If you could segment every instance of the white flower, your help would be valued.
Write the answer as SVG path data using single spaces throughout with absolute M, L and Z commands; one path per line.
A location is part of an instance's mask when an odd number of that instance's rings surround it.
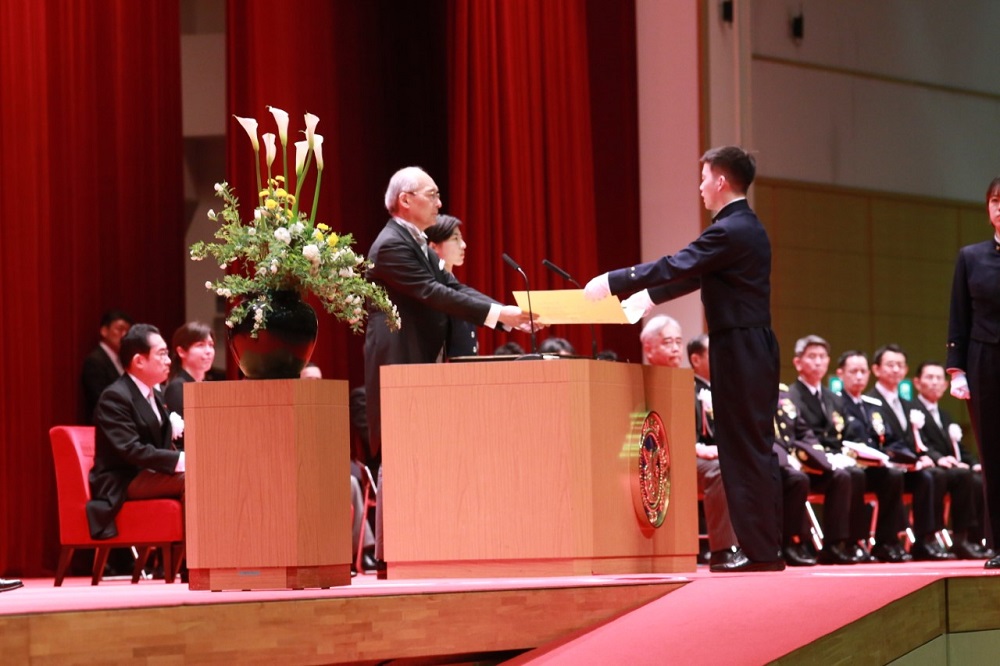
M 210 209 L 207 214 L 208 219 L 213 220 L 213 221 L 217 220 L 217 215 L 214 209 Z
M 316 244 L 309 244 L 303 247 L 302 254 L 314 264 L 318 264 L 320 260 L 320 250 Z
M 225 263 L 221 263 L 220 265 L 220 269 L 224 271 L 227 267 L 227 264 Z
M 254 318 L 255 322 L 259 323 L 263 321 L 264 315 L 264 311 L 260 308 L 255 309 Z
M 235 324 L 234 323 L 232 320 L 226 320 L 226 322 L 225 323 L 228 328 L 233 328 Z
M 290 226 L 291 233 L 295 236 L 300 236 L 303 232 L 305 228 L 304 224 L 300 220 Z
M 175 440 L 183 436 L 185 426 L 183 418 L 177 412 L 170 412 L 169 417 L 168 416 L 171 425 L 172 433 L 172 439 Z
M 710 413 L 713 411 L 712 393 L 709 389 L 702 388 L 698 393 L 696 397 L 702 404 L 703 410 Z
M 260 220 L 262 216 L 262 212 L 260 208 L 256 208 L 253 213 L 253 215 L 254 219 L 258 221 Z M 254 229 L 250 228 L 249 233 L 253 234 L 254 233 Z
M 316 160 L 318 170 L 322 171 L 324 167 L 322 148 L 323 139 L 322 135 L 315 134 L 313 138 L 314 139 L 313 146 L 313 150 Z
M 278 240 L 286 244 L 286 245 L 291 243 L 291 235 L 287 228 L 280 227 L 274 231 L 274 237 Z
M 297 174 L 301 174 L 304 168 L 306 159 L 309 149 L 308 141 L 295 142 L 295 169 Z
M 256 133 L 258 124 L 255 118 L 243 118 L 238 116 L 234 116 L 238 121 L 250 137 L 255 152 L 259 152 L 259 141 Z
M 213 287 L 213 285 L 211 281 L 206 281 L 205 284 L 206 289 L 212 289 Z
M 956 423 L 951 423 L 948 428 L 949 438 L 954 442 L 958 442 L 962 440 L 963 434 L 961 427 Z
M 287 144 L 288 136 L 288 131 L 289 117 L 288 113 L 276 107 L 268 106 L 267 109 L 274 117 L 278 128 L 278 133 L 280 141 L 283 146 Z
M 342 268 L 339 272 L 340 277 L 349 278 L 354 276 L 354 272 L 352 268 Z
M 253 236 L 257 235 L 256 234 L 256 229 L 252 227 L 249 227 L 247 231 L 248 235 Z
M 917 409 L 914 409 L 909 411 L 909 419 L 912 426 L 917 429 L 922 429 L 925 424 L 925 415 L 922 411 Z
M 272 263 L 270 269 L 271 273 L 273 274 L 277 273 L 278 269 L 278 265 L 276 263 Z
M 306 113 L 304 117 L 306 128 L 305 132 L 308 145 L 311 149 L 314 146 L 315 132 L 316 127 L 320 119 L 312 113 Z
M 222 193 L 220 192 L 224 189 L 223 188 L 222 184 L 218 183 L 214 183 L 214 191 L 217 193 Z

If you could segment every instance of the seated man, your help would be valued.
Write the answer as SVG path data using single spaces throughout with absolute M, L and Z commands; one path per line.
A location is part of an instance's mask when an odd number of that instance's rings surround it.
M 184 454 L 173 447 L 171 424 L 161 397 L 153 388 L 166 380 L 169 373 L 170 361 L 168 346 L 156 328 L 147 324 L 136 324 L 121 339 L 119 357 L 125 373 L 111 384 L 100 396 L 95 412 L 95 449 L 94 466 L 90 474 L 91 498 L 86 507 L 92 539 L 105 539 L 117 536 L 115 518 L 123 503 L 130 499 L 173 498 L 184 499 Z
M 843 393 L 841 403 L 843 419 L 843 441 L 856 442 L 874 448 L 880 448 L 885 435 L 884 420 L 881 401 L 863 394 L 870 377 L 867 355 L 857 350 L 847 350 L 839 358 L 836 373 L 843 383 Z M 902 501 L 903 487 L 903 470 L 892 466 L 873 463 L 864 467 L 866 489 L 876 493 L 878 501 L 878 516 L 875 533 L 875 543 L 870 555 L 879 561 L 898 563 L 912 560 L 911 555 L 904 550 L 899 542 L 899 535 L 906 527 Z
M 940 475 L 935 481 L 935 522 L 944 527 L 944 496 L 947 491 L 951 494 L 950 518 L 954 535 L 952 552 L 961 559 L 986 559 L 990 557 L 982 546 L 983 486 L 981 470 L 972 456 L 960 446 L 962 431 L 952 420 L 949 414 L 938 406 L 938 402 L 948 388 L 944 365 L 934 362 L 923 362 L 918 367 L 913 381 L 919 395 L 912 403 L 923 415 L 918 434 Z

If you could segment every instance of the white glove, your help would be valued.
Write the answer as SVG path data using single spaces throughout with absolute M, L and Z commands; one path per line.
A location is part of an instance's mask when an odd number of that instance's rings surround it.
M 923 428 L 926 422 L 926 415 L 920 410 L 914 409 L 909 411 L 909 419 L 912 426 L 918 430 Z
M 608 274 L 604 273 L 594 278 L 588 282 L 584 289 L 584 295 L 587 300 L 594 301 L 599 301 L 610 295 L 610 290 L 608 278 Z
M 961 427 L 956 423 L 951 423 L 948 428 L 948 432 L 950 439 L 954 442 L 959 442 L 962 440 L 963 434 Z
M 623 300 L 621 304 L 627 319 L 630 323 L 635 323 L 647 315 L 653 309 L 654 305 L 649 295 L 648 290 L 644 289 Z
M 957 372 L 951 376 L 951 385 L 950 394 L 957 399 L 969 399 L 970 393 L 966 376 L 964 372 Z
M 183 418 L 177 412 L 172 412 L 168 415 L 172 430 L 172 440 L 175 440 L 183 436 L 185 426 Z

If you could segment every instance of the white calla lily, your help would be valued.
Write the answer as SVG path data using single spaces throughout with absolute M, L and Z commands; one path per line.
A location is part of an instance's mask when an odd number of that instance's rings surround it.
M 322 150 L 323 136 L 315 133 L 314 137 L 313 150 L 315 157 L 318 170 L 322 172 L 324 166 Z
M 266 133 L 261 136 L 265 144 L 266 164 L 269 170 L 270 169 L 276 156 L 276 136 L 272 133 Z
M 244 129 L 246 131 L 252 142 L 253 147 L 255 151 L 259 152 L 259 141 L 257 135 L 257 131 L 258 123 L 256 119 L 239 117 L 240 116 L 234 116 Z
M 278 129 L 278 135 L 282 146 L 287 145 L 288 137 L 289 114 L 286 112 L 274 106 L 268 106 L 267 109 L 274 116 Z
M 315 115 L 307 112 L 304 117 L 306 128 L 306 139 L 310 147 L 313 146 L 316 127 L 320 119 Z
M 296 173 L 301 174 L 304 168 L 309 149 L 309 145 L 308 141 L 295 142 L 295 155 Z

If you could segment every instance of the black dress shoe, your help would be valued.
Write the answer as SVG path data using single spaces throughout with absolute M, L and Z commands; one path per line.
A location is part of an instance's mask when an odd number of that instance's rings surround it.
M 786 567 L 785 561 L 780 559 L 773 561 L 754 561 L 746 559 L 745 563 L 738 564 L 728 569 L 729 572 L 774 572 L 783 571 Z
M 376 560 L 376 566 L 375 568 L 378 580 L 387 580 L 387 563 L 382 560 Z
M 735 566 L 749 561 L 746 557 L 742 550 L 737 547 L 725 550 L 712 552 L 709 559 L 710 572 L 723 572 L 731 570 Z
M 913 560 L 920 561 L 943 561 L 955 558 L 951 554 L 944 551 L 935 543 L 931 543 L 928 541 L 918 541 L 910 548 L 910 554 Z
M 790 544 L 783 549 L 782 555 L 785 562 L 790 566 L 813 566 L 817 564 L 817 558 L 807 551 L 805 547 L 800 544 Z
M 23 581 L 16 579 L 4 579 L 0 578 L 0 592 L 4 592 L 9 591 L 23 587 Z
M 996 556 L 988 560 L 987 560 L 984 566 L 985 569 L 1000 569 L 1000 556 Z
M 848 565 L 858 563 L 857 556 L 844 541 L 826 545 L 820 553 L 818 559 L 818 563 L 826 565 Z M 867 552 L 863 554 L 867 558 Z
M 987 559 L 986 555 L 980 547 L 973 543 L 966 540 L 954 541 L 952 548 L 952 552 L 958 559 L 969 560 Z
M 367 573 L 370 572 L 377 572 L 378 568 L 378 563 L 373 556 L 367 553 L 363 553 L 362 558 L 362 570 Z
M 871 553 L 879 562 L 898 563 L 912 561 L 913 557 L 904 551 L 898 543 L 885 543 L 879 542 L 873 548 Z

